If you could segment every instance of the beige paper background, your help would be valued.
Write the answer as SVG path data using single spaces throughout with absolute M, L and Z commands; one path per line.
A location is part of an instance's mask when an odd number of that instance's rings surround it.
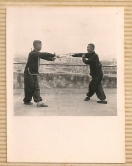
M 7 26 L 6 31 L 6 52 L 7 86 L 7 138 L 8 136 L 7 145 L 7 162 L 37 162 L 60 163 L 125 163 L 124 156 L 125 152 L 124 147 L 124 123 L 124 73 L 124 29 L 123 31 L 124 23 L 123 19 L 124 17 L 124 8 L 99 8 L 101 9 L 93 8 L 94 9 L 87 8 L 60 8 L 27 8 L 13 8 L 11 7 L 6 9 L 6 16 L 7 20 L 6 25 Z M 78 22 L 84 24 L 83 20 L 86 15 L 96 15 L 94 18 L 96 21 L 97 13 L 101 13 L 101 17 L 97 18 L 104 23 L 101 19 L 105 17 L 105 15 L 111 14 L 116 24 L 114 29 L 115 31 L 115 35 L 112 39 L 111 35 L 106 38 L 110 40 L 113 39 L 113 48 L 110 44 L 107 50 L 116 48 L 117 66 L 117 116 L 111 116 L 91 117 L 87 116 L 83 117 L 69 117 L 65 116 L 59 117 L 17 117 L 13 115 L 13 94 L 12 90 L 13 84 L 13 56 L 17 48 L 21 54 L 23 50 L 19 50 L 17 44 L 18 42 L 25 51 L 27 46 L 24 47 L 24 43 L 20 44 L 22 40 L 18 41 L 21 35 L 16 37 L 18 28 L 21 32 L 20 28 L 27 25 L 23 19 L 18 14 L 18 18 L 15 13 L 25 14 L 27 11 L 31 14 L 34 21 L 38 21 L 38 17 L 39 17 L 46 22 L 46 18 L 42 17 L 44 13 L 48 18 L 48 12 L 53 14 L 49 17 L 53 17 L 52 24 L 55 30 L 54 20 L 58 14 L 60 19 L 59 23 L 68 26 L 70 23 L 66 24 L 65 17 L 60 17 L 66 13 L 71 17 L 77 17 Z M 63 38 L 59 41 L 69 44 L 69 41 L 63 41 L 65 36 L 59 32 L 58 36 Z M 28 30 L 27 32 L 33 31 L 29 33 L 35 36 L 35 29 L 40 29 L 38 24 L 34 30 Z M 29 41 L 31 36 L 32 35 L 27 34 L 25 29 L 23 36 L 24 39 L 25 32 Z M 69 37 L 73 29 L 70 27 L 67 33 Z M 17 25 L 21 19 L 22 25 L 17 28 Z M 57 32 L 57 30 L 53 33 L 50 34 L 51 38 L 55 42 L 52 35 Z M 72 18 L 72 24 L 76 25 L 73 23 L 76 18 Z M 82 47 L 80 44 L 72 47 Z M 61 49 L 61 45 L 58 41 L 59 49 Z M 80 37 L 77 32 L 77 38 L 74 42 Z M 100 42 L 104 39 L 101 35 Z M 30 18 L 28 18 L 28 22 L 30 26 Z M 44 27 L 48 29 L 50 27 L 45 25 Z M 79 16 L 74 13 L 80 12 Z M 84 40 L 88 40 L 83 37 L 82 44 Z M 37 19 L 34 18 L 37 12 Z M 95 24 L 93 28 L 96 32 Z M 89 33 L 84 35 L 90 36 Z M 113 26 L 112 22 L 109 26 Z M 102 33 L 99 29 L 98 33 Z M 15 38 L 17 38 L 17 42 L 15 42 Z M 110 50 L 108 54 L 112 54 Z M 119 13 L 114 16 L 114 13 Z M 68 51 L 69 47 L 65 50 Z M 63 34 L 65 31 L 63 28 Z M 102 45 L 101 44 L 103 50 L 103 43 Z M 44 35 L 42 39 L 46 36 Z M 62 50 L 63 52 L 63 45 Z
M 125 112 L 126 120 L 125 118 L 126 124 L 126 164 L 117 164 L 116 165 L 131 165 L 132 161 L 132 117 L 131 119 L 132 113 L 131 109 L 132 107 L 132 103 L 131 96 L 132 98 L 131 83 L 131 73 L 132 75 L 131 67 L 132 59 L 131 55 L 132 51 L 131 47 L 132 41 L 132 33 L 131 29 L 132 21 L 132 4 L 130 1 L 128 2 L 107 2 L 106 1 L 102 2 L 91 2 L 93 1 L 87 2 L 82 2 L 84 3 L 77 1 L 79 2 L 67 2 L 63 3 L 57 2 L 54 3 L 56 5 L 76 5 L 80 6 L 80 5 L 101 6 L 120 6 L 125 7 L 125 100 Z M 6 139 L 7 141 L 6 132 L 6 89 L 5 85 L 6 81 L 5 76 L 5 68 L 6 60 L 5 56 L 6 54 L 5 50 L 6 50 L 5 46 L 6 42 L 5 37 L 6 32 L 5 31 L 5 24 L 6 26 L 5 19 L 6 14 L 5 9 L 6 6 L 22 5 L 26 3 L 23 3 L 15 3 L 11 2 L 9 3 L 0 3 L 0 45 L 1 59 L 0 64 L 1 62 L 1 68 L 0 73 L 1 77 L 0 88 L 1 88 L 0 95 L 0 101 L 1 105 L 0 112 L 0 119 L 1 117 L 0 126 L 0 165 L 40 165 L 38 164 L 29 164 L 23 163 L 25 164 L 20 163 L 16 164 L 10 163 L 6 164 Z M 48 3 L 43 1 L 42 5 L 52 5 L 53 3 L 53 2 Z M 41 5 L 38 3 L 32 3 L 32 5 Z M 31 5 L 31 2 L 25 4 L 27 5 Z M 116 164 L 114 164 L 109 164 L 112 166 Z M 89 165 L 95 165 L 93 164 L 86 164 Z M 103 164 L 104 165 L 110 165 L 108 164 Z M 98 164 L 98 165 L 102 165 L 102 164 Z

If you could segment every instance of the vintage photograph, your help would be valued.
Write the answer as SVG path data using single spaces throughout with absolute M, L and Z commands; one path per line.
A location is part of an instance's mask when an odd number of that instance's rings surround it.
M 12 54 L 10 55 L 13 59 L 13 100 L 14 104 L 13 106 L 14 116 L 117 116 L 117 48 L 116 21 L 118 14 L 115 9 L 110 10 L 90 9 L 83 8 L 78 10 L 74 8 L 50 8 L 45 9 L 41 8 L 34 12 L 30 7 L 29 9 L 15 9 L 10 13 L 12 18 L 9 20 L 11 25 L 13 25 L 10 32 L 13 36 L 12 43 Z
M 124 136 L 125 131 L 124 114 L 124 46 L 123 42 L 124 30 L 124 8 L 101 8 L 79 7 L 43 7 L 9 7 L 6 11 L 6 56 L 7 88 L 7 162 L 32 162 L 55 163 L 125 163 Z

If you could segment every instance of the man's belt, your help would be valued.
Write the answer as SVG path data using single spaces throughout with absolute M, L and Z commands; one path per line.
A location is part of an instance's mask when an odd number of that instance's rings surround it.
M 30 73 L 29 68 L 28 69 L 28 73 L 31 75 L 37 75 L 39 74 L 34 74 Z

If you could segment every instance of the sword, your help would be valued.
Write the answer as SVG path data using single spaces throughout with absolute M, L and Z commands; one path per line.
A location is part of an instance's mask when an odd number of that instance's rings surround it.
M 85 58 L 89 58 L 89 55 L 91 54 L 87 53 L 69 53 L 65 54 L 58 54 L 56 55 L 60 58 L 65 55 L 66 56 L 79 57 L 83 57 L 81 56 L 85 54 Z

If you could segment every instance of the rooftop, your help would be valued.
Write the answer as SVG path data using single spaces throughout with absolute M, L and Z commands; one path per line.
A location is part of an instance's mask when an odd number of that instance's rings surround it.
M 68 88 L 61 89 L 63 88 L 58 89 L 54 88 L 55 89 L 42 89 L 41 92 L 41 97 L 42 97 L 45 104 L 48 104 L 48 107 L 37 107 L 35 103 L 33 101 L 33 105 L 25 105 L 23 104 L 23 100 L 24 94 L 22 89 L 18 90 L 14 90 L 14 115 L 17 116 L 116 116 L 117 114 L 117 104 L 116 89 L 104 89 L 105 93 L 107 97 L 108 104 L 99 104 L 97 103 L 98 99 L 97 100 L 96 94 L 92 97 L 90 101 L 83 101 L 86 96 L 86 89 L 66 89 Z

